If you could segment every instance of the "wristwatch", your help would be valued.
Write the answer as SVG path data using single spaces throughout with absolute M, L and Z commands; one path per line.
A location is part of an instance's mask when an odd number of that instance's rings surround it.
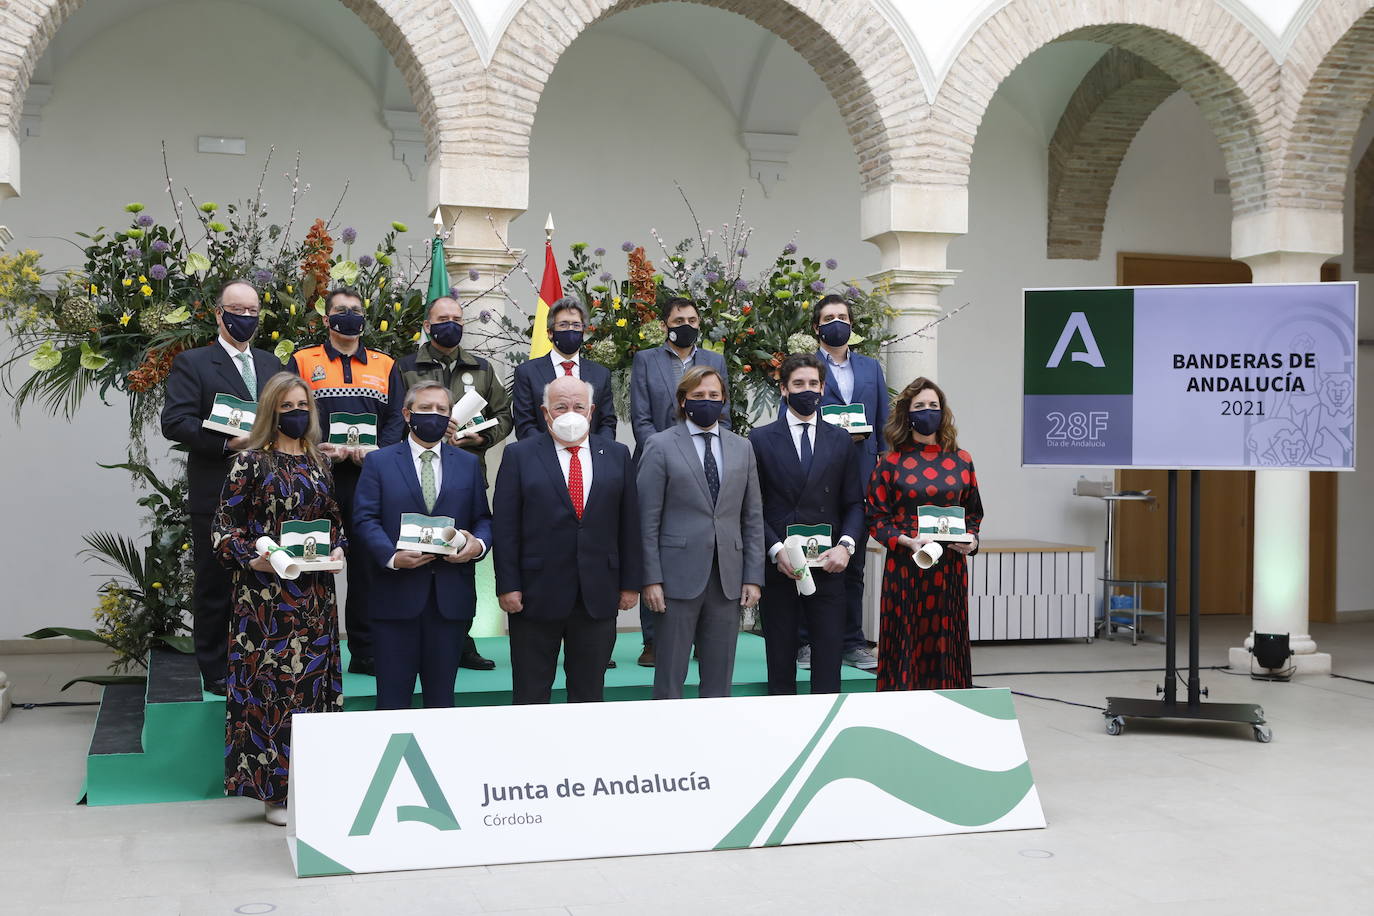
M 846 535 L 840 538 L 838 543 L 847 549 L 851 557 L 856 553 L 856 546 L 854 540 Z

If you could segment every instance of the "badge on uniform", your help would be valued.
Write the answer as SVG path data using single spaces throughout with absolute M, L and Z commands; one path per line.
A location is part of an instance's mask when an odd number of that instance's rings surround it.
M 316 365 L 312 371 L 311 376 L 311 383 L 325 380 L 326 376 L 326 369 L 321 365 Z
M 252 430 L 258 404 L 254 401 L 248 401 L 226 394 L 216 394 L 210 416 L 202 421 L 202 427 L 234 437 L 247 436 Z

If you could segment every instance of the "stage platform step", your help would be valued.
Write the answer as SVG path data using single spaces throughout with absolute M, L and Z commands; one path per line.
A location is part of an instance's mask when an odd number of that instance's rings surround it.
M 223 797 L 224 698 L 203 692 L 194 657 L 164 648 L 150 654 L 148 686 L 107 686 L 90 746 L 83 800 L 93 806 L 199 800 Z M 455 686 L 455 703 L 459 706 L 508 705 L 511 700 L 511 675 L 507 637 L 476 638 L 479 652 L 497 663 L 492 671 L 460 670 Z M 654 670 L 636 664 L 642 647 L 638 632 L 619 634 L 613 654 L 618 666 L 606 672 L 606 701 L 651 699 Z M 763 639 L 747 632 L 739 636 L 733 692 L 737 697 L 767 694 Z M 344 673 L 345 710 L 375 709 L 375 679 L 370 676 Z M 876 687 L 874 674 L 846 666 L 842 667 L 842 689 L 846 692 L 871 692 Z M 690 665 L 684 694 L 695 697 L 697 682 L 696 663 Z M 561 669 L 554 682 L 553 702 L 566 701 Z M 809 671 L 798 670 L 799 690 L 804 693 L 809 689 Z M 346 642 L 342 660 L 346 672 L 349 658 Z M 421 705 L 417 687 L 415 706 Z

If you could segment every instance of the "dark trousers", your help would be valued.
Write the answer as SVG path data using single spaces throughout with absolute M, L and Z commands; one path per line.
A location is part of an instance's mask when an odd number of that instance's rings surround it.
M 457 620 L 446 618 L 439 611 L 433 586 L 421 615 L 406 619 L 378 619 L 373 621 L 377 693 L 376 709 L 405 709 L 411 707 L 416 677 L 420 679 L 424 708 L 448 708 L 454 706 L 453 695 L 463 641 L 472 619 Z
M 230 620 L 233 602 L 231 572 L 219 560 L 211 546 L 211 530 L 213 515 L 195 513 L 189 515 L 192 540 L 194 578 L 192 612 L 193 618 L 192 631 L 197 663 L 206 684 L 226 678 Z
M 843 651 L 847 652 L 861 648 L 867 648 L 868 643 L 863 631 L 863 602 L 865 586 L 865 558 L 864 545 L 861 544 L 844 573 L 845 598 L 843 634 Z M 810 640 L 807 623 L 803 617 L 799 633 L 799 645 L 814 645 Z
M 832 694 L 840 691 L 840 669 L 846 622 L 847 572 L 832 574 L 813 568 L 811 572 L 817 586 L 814 595 L 802 597 L 797 591 L 795 583 L 772 569 L 768 570 L 761 600 L 769 695 L 791 695 L 797 693 L 796 655 L 800 644 L 799 630 L 804 629 L 808 632 L 812 649 L 810 679 L 812 694 Z
M 525 612 L 508 615 L 513 699 L 513 705 L 549 704 L 560 647 L 563 651 L 566 694 L 568 703 L 599 702 L 603 701 L 605 673 L 615 642 L 615 616 L 599 619 L 591 617 L 579 597 L 568 617 L 560 620 L 533 619 Z
M 655 626 L 657 614 L 647 608 L 647 607 L 641 600 L 640 605 L 639 614 L 642 637 L 642 641 L 645 646 L 652 646 L 654 642 Z
M 344 611 L 344 626 L 347 633 L 350 655 L 355 659 L 371 659 L 374 654 L 372 633 L 367 609 L 372 582 L 375 574 L 372 560 L 360 543 L 354 543 L 346 552 L 347 561 L 345 571 L 347 590 Z M 350 462 L 338 462 L 333 466 L 335 487 L 334 494 L 347 529 L 352 525 L 355 492 L 361 469 Z

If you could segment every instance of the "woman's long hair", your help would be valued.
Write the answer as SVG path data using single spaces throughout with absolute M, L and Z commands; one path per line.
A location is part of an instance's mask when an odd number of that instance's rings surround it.
M 317 467 L 327 466 L 318 447 L 321 437 L 320 426 L 312 389 L 300 377 L 284 371 L 274 374 L 259 391 L 257 415 L 245 450 L 269 451 L 274 449 L 279 432 L 277 416 L 281 404 L 286 397 L 298 388 L 306 393 L 310 420 L 307 430 L 300 440 L 305 453 Z
M 907 449 L 916 444 L 909 420 L 910 403 L 923 391 L 930 390 L 936 393 L 942 416 L 941 423 L 936 433 L 936 443 L 942 451 L 958 451 L 957 430 L 953 413 L 949 406 L 944 391 L 932 380 L 923 376 L 915 379 L 904 388 L 892 404 L 888 420 L 883 431 L 886 441 L 893 450 Z

